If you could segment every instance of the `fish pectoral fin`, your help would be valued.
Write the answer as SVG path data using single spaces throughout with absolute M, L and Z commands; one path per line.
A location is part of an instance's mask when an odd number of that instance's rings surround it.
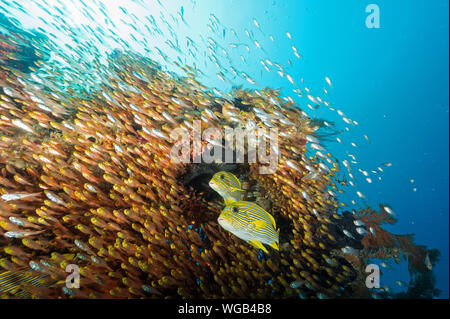
M 266 223 L 264 221 L 260 220 L 256 220 L 251 223 L 253 229 L 257 230 L 265 227 L 266 225 Z
M 279 244 L 276 242 L 274 242 L 270 244 L 271 247 L 278 251 L 279 251 Z
M 224 197 L 225 205 L 227 206 L 235 202 L 235 201 L 234 199 L 230 197 L 226 197 L 225 199 Z
M 250 240 L 249 243 L 256 248 L 261 249 L 267 254 L 268 254 L 268 251 L 267 250 L 260 241 L 252 240 Z

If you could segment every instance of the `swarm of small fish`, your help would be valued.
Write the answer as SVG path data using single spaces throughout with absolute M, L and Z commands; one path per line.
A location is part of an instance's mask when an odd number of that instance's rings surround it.
M 37 61 L 31 74 L 25 74 L 8 64 L 0 64 L 0 268 L 0 297 L 70 298 L 343 298 L 376 296 L 376 292 L 366 289 L 363 277 L 366 250 L 361 241 L 368 236 L 379 236 L 380 223 L 368 226 L 353 214 L 340 212 L 346 205 L 337 199 L 347 181 L 341 172 L 341 163 L 321 145 L 319 131 L 329 125 L 311 118 L 291 99 L 282 98 L 279 91 L 270 89 L 250 90 L 237 89 L 228 94 L 208 89 L 197 78 L 199 70 L 176 62 L 186 76 L 166 71 L 154 61 L 133 52 L 116 50 L 100 60 L 97 49 L 80 45 L 80 55 L 88 52 L 96 58 L 88 65 L 54 47 L 54 51 L 66 63 Z M 210 200 L 192 184 L 183 182 L 181 177 L 195 170 L 209 172 L 208 164 L 173 163 L 170 154 L 174 141 L 169 137 L 175 128 L 191 130 L 195 120 L 200 121 L 203 130 L 210 127 L 278 127 L 280 132 L 279 145 L 273 150 L 280 158 L 275 174 L 261 175 L 258 170 L 260 163 L 238 165 L 242 184 L 234 174 L 224 187 L 220 175 L 206 175 L 207 184 L 213 177 L 210 191 L 221 194 L 221 200 Z M 80 289 L 66 287 L 66 266 L 76 263 L 81 273 Z M 77 85 L 77 75 L 88 73 L 91 69 L 83 86 Z M 243 218 L 251 221 L 236 228 L 236 221 Z M 214 17 L 211 28 L 216 30 L 220 23 Z M 250 84 L 254 79 L 240 73 Z M 293 46 L 294 53 L 300 59 L 299 51 Z

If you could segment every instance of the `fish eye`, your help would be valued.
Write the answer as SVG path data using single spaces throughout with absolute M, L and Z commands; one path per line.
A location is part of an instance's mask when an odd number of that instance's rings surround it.
M 225 177 L 224 173 L 223 175 L 222 173 L 220 176 L 220 180 L 221 178 L 223 180 Z
M 239 211 L 238 207 L 233 207 L 233 209 L 232 209 L 234 213 L 238 213 Z

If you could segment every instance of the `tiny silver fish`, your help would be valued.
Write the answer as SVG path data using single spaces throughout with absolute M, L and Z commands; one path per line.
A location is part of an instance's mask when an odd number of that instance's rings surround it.
M 12 238 L 22 238 L 31 236 L 39 234 L 45 231 L 46 230 L 42 230 L 38 231 L 9 231 L 4 234 L 5 237 Z
M 25 198 L 36 196 L 42 193 L 39 192 L 37 193 L 14 193 L 4 194 L 0 197 L 5 201 L 10 201 L 19 200 Z
M 357 255 L 358 254 L 358 250 L 355 249 L 349 246 L 347 246 L 341 249 L 342 251 L 343 252 L 347 254 L 353 254 Z
M 365 223 L 359 220 L 355 220 L 353 221 L 356 226 L 365 226 Z
M 294 289 L 298 288 L 304 284 L 304 281 L 300 280 L 295 280 L 297 281 L 293 281 L 290 285 L 290 287 Z
M 343 232 L 346 236 L 352 239 L 356 240 L 354 236 L 348 231 L 344 229 Z
M 364 235 L 368 233 L 366 229 L 365 231 L 365 229 L 361 227 L 357 227 L 356 230 L 358 233 L 359 234 L 363 236 Z

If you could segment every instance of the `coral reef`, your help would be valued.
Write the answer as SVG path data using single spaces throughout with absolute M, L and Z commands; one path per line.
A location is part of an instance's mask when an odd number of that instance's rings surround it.
M 367 226 L 375 230 L 375 235 L 369 232 L 362 239 L 362 243 L 366 251 L 367 257 L 384 259 L 393 258 L 398 264 L 402 258 L 408 260 L 408 267 L 411 274 L 426 271 L 425 259 L 427 252 L 426 247 L 414 244 L 414 234 L 398 235 L 390 233 L 381 227 L 384 223 L 393 224 L 397 221 L 393 216 L 386 212 L 384 206 L 380 204 L 380 213 L 368 207 L 356 213 L 355 217 L 364 222 Z
M 24 282 L 18 287 L 35 298 L 299 298 L 371 297 L 371 293 L 364 285 L 365 258 L 407 256 L 412 270 L 422 272 L 425 247 L 415 245 L 410 235 L 393 235 L 382 229 L 381 224 L 395 222 L 383 209 L 379 213 L 369 208 L 353 214 L 340 211 L 345 205 L 337 200 L 343 184 L 338 161 L 331 154 L 309 155 L 306 147 L 308 136 L 320 137 L 321 121 L 309 119 L 296 104 L 282 100 L 278 91 L 267 89 L 256 92 L 237 89 L 228 96 L 218 96 L 199 83 L 194 68 L 182 67 L 189 76 L 181 77 L 165 71 L 151 60 L 129 52 L 116 51 L 107 58 L 108 66 L 92 63 L 104 77 L 97 90 L 88 95 L 60 89 L 49 80 L 57 77 L 58 70 L 42 63 L 40 72 L 41 81 L 13 72 L 6 65 L 0 66 L 2 72 L 0 98 L 0 265 L 6 272 L 28 269 L 33 276 L 44 276 L 45 284 L 39 288 Z M 263 175 L 258 170 L 263 163 L 232 164 L 174 163 L 169 156 L 174 142 L 169 136 L 174 129 L 182 127 L 189 131 L 196 120 L 200 122 L 202 130 L 211 127 L 235 127 L 252 122 L 256 128 L 275 124 L 283 134 L 278 146 L 279 164 L 276 173 Z M 212 175 L 219 170 L 229 170 L 237 175 L 246 191 L 245 196 L 271 212 L 280 228 L 280 252 L 271 249 L 266 255 L 221 229 L 216 221 L 224 202 L 206 185 Z M 81 275 L 81 289 L 65 288 L 66 267 L 69 263 L 78 265 Z M 355 230 L 354 219 L 359 219 L 375 229 L 376 235 L 359 236 Z M 14 292 L 0 293 L 0 297 L 18 297 Z M 355 239 L 343 235 L 342 228 L 351 231 Z M 262 120 L 260 110 L 273 117 L 269 120 Z M 342 252 L 343 247 L 351 247 L 359 253 Z M 201 152 L 205 152 L 208 143 L 203 141 Z

